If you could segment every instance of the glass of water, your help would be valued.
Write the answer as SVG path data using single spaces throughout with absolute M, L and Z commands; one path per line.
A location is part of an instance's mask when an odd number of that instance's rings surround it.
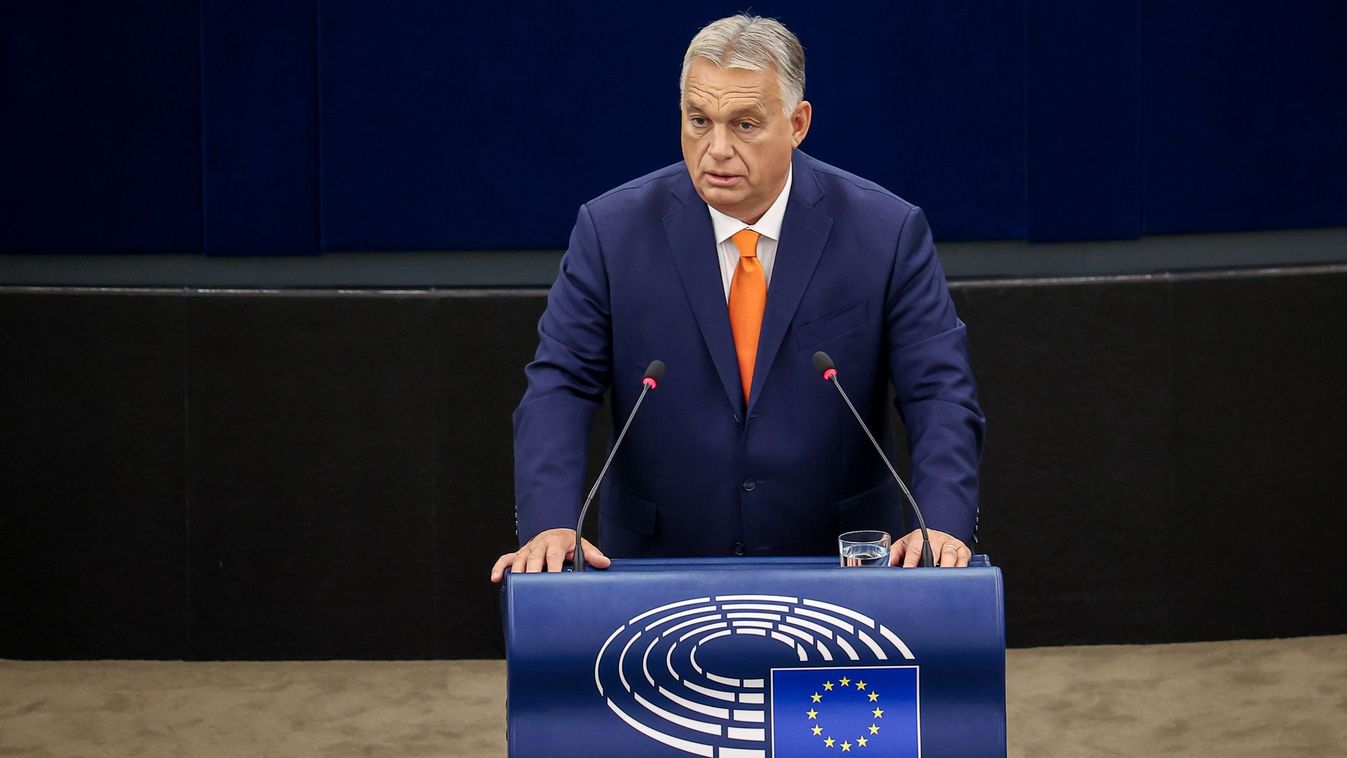
M 842 567 L 888 566 L 889 561 L 891 538 L 887 532 L 876 530 L 859 530 L 845 533 L 839 536 L 839 550 Z

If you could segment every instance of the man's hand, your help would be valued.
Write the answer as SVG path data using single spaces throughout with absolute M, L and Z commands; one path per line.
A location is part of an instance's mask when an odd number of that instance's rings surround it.
M 502 555 L 492 568 L 491 581 L 496 584 L 502 580 L 507 566 L 515 573 L 551 572 L 559 572 L 564 561 L 573 558 L 576 534 L 573 529 L 555 528 L 540 533 L 516 551 Z M 585 539 L 582 543 L 587 564 L 599 569 L 610 567 L 611 560 Z
M 946 568 L 967 566 L 973 552 L 962 541 L 947 533 L 933 529 L 928 529 L 932 553 L 936 566 Z M 910 532 L 891 546 L 890 566 L 918 567 L 921 557 L 922 537 L 919 529 Z

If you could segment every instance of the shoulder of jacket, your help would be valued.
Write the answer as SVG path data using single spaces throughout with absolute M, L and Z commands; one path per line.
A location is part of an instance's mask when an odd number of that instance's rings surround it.
M 666 193 L 672 190 L 674 182 L 687 173 L 684 166 L 680 161 L 632 180 L 610 190 L 587 202 L 587 206 L 593 207 L 635 201 L 644 196 L 648 196 L 652 193 Z
M 917 206 L 905 200 L 877 183 L 808 156 L 804 165 L 813 171 L 826 195 L 837 194 L 847 195 L 861 201 L 893 206 L 906 213 L 917 210 Z

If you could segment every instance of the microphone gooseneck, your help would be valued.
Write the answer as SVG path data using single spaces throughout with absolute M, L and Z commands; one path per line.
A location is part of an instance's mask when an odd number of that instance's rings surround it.
M 575 530 L 576 538 L 573 556 L 573 570 L 579 572 L 585 571 L 585 560 L 583 552 L 581 532 L 587 511 L 629 428 L 647 393 L 658 386 L 663 377 L 666 367 L 662 361 L 656 360 L 650 363 L 642 379 L 642 389 L 617 438 L 601 470 L 583 504 Z
M 920 510 L 909 490 L 863 420 L 837 378 L 837 372 L 834 362 L 826 352 L 818 351 L 812 357 L 813 366 L 823 379 L 834 385 L 876 451 L 883 461 L 912 508 L 917 519 L 922 538 L 920 567 L 933 567 L 934 563 L 927 528 Z

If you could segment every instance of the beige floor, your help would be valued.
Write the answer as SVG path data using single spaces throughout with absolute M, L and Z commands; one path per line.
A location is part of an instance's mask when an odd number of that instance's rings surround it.
M 504 756 L 504 669 L 501 661 L 260 663 L 50 662 L 0 662 L 0 756 L 80 758 L 98 756 Z M 1155 646 L 1108 646 L 1012 650 L 1008 657 L 1008 724 L 1011 756 L 1347 756 L 1347 636 Z

